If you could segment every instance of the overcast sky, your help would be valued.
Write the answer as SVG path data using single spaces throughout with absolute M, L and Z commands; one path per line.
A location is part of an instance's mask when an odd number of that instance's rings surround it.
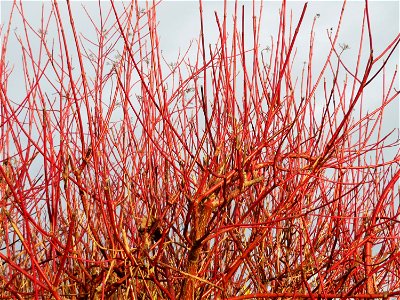
M 167 60 L 175 61 L 179 52 L 185 52 L 191 42 L 198 38 L 200 25 L 199 16 L 199 3 L 195 1 L 165 1 L 158 6 L 157 13 L 159 24 L 158 30 L 160 39 L 160 46 Z M 315 16 L 319 15 L 315 29 L 314 75 L 319 72 L 330 48 L 327 32 L 331 29 L 336 30 L 342 5 L 342 1 L 310 1 L 295 47 L 297 51 L 296 60 L 297 68 L 293 69 L 295 74 L 301 70 L 303 61 L 307 61 L 311 26 Z M 399 32 L 399 1 L 370 1 L 369 7 L 371 26 L 373 31 L 374 51 L 376 57 L 396 36 Z M 343 55 L 343 59 L 353 70 L 356 63 L 364 5 L 364 1 L 349 1 L 346 6 L 344 17 L 338 41 L 349 45 L 349 49 Z M 263 6 L 261 38 L 261 47 L 271 46 L 271 36 L 276 40 L 278 30 L 280 1 L 264 1 Z M 73 8 L 74 20 L 78 31 L 89 37 L 93 29 L 83 9 L 83 5 L 94 19 L 98 18 L 98 1 L 73 1 Z M 221 19 L 223 15 L 223 1 L 204 1 L 204 14 L 206 43 L 215 43 L 218 37 L 218 33 L 214 12 L 215 10 Z M 51 2 L 29 1 L 24 1 L 25 16 L 35 29 L 40 28 L 40 20 L 42 5 L 47 15 L 51 6 Z M 8 46 L 8 58 L 15 68 L 10 84 L 16 87 L 21 84 L 21 50 L 14 36 Z M 382 80 L 377 80 L 376 85 L 371 84 L 366 91 L 365 97 L 372 108 L 379 104 L 382 98 Z M 397 105 L 388 110 L 385 125 L 387 131 L 399 126 L 399 106 L 397 100 Z M 246 21 L 246 29 L 248 33 L 248 47 L 251 47 L 251 35 L 252 1 L 239 2 L 239 7 L 245 5 Z M 297 24 L 304 2 L 300 1 L 287 1 L 287 12 L 293 11 L 293 23 Z M 2 23 L 8 20 L 9 13 L 12 1 L 1 1 L 1 9 Z M 387 66 L 386 70 L 388 75 L 393 74 L 399 60 L 398 49 Z M 22 29 L 20 16 L 14 14 L 12 27 L 20 34 Z M 9 89 L 10 95 L 16 99 L 23 97 L 19 88 Z M 228 22 L 232 21 L 234 2 L 229 0 L 228 7 Z M 64 2 L 60 2 L 60 7 L 65 16 L 64 25 L 68 22 L 66 6 Z M 367 58 L 368 50 L 365 43 L 363 55 Z M 105 8 L 110 7 L 109 2 L 105 1 L 101 4 Z M 49 36 L 56 27 L 49 28 Z M 394 87 L 399 89 L 398 81 Z M 196 49 L 195 43 L 193 49 L 194 53 Z M 261 2 L 256 2 L 258 7 Z M 146 2 L 140 2 L 144 6 Z
M 159 24 L 158 30 L 163 54 L 172 60 L 176 58 L 179 50 L 185 51 L 193 40 L 197 38 L 200 26 L 199 17 L 199 3 L 195 1 L 164 1 L 158 6 L 157 13 Z M 318 13 L 319 17 L 316 24 L 315 39 L 318 46 L 315 58 L 316 65 L 325 58 L 329 47 L 329 43 L 326 30 L 331 28 L 336 29 L 338 22 L 342 1 L 310 1 L 308 7 L 304 21 L 302 25 L 296 45 L 297 51 L 297 62 L 307 61 L 310 30 L 314 18 Z M 369 5 L 370 19 L 373 30 L 374 48 L 375 54 L 380 53 L 384 47 L 399 33 L 399 1 L 370 1 Z M 364 5 L 364 1 L 348 1 L 339 37 L 339 43 L 347 43 L 351 48 L 345 52 L 344 59 L 351 63 L 355 64 L 358 47 Z M 276 37 L 278 28 L 279 18 L 280 1 L 264 1 L 263 5 L 262 26 L 261 42 L 266 46 L 270 45 L 270 36 Z M 204 13 L 206 42 L 213 43 L 217 40 L 218 32 L 215 20 L 214 11 L 222 18 L 223 8 L 223 1 L 203 1 Z M 79 31 L 87 35 L 91 32 L 92 28 L 82 7 L 84 6 L 94 18 L 98 17 L 98 1 L 73 1 L 73 12 L 75 16 L 74 21 Z M 47 13 L 51 5 L 49 1 L 23 1 L 26 17 L 34 28 L 40 28 L 41 9 L 43 4 Z M 251 40 L 251 19 L 252 1 L 241 1 L 238 6 L 244 5 L 246 14 L 246 25 L 249 41 Z M 305 1 L 288 1 L 288 12 L 293 11 L 294 24 L 298 19 Z M 20 51 L 15 39 L 11 39 L 9 46 L 9 59 L 17 65 L 21 57 L 10 57 L 14 53 Z M 8 18 L 11 1 L 1 1 L 1 9 L 2 23 Z M 22 29 L 20 17 L 15 13 L 12 27 Z M 228 1 L 228 22 L 232 20 L 231 14 L 234 6 L 234 1 Z M 65 3 L 60 1 L 61 12 L 66 13 Z M 103 7 L 110 7 L 108 1 L 101 2 Z M 396 63 L 387 64 L 393 70 Z M 144 8 L 146 2 L 139 2 Z M 67 13 L 64 22 L 68 21 Z

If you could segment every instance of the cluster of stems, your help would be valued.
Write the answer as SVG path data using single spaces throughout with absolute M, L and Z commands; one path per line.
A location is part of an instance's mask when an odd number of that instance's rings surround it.
M 232 2 L 234 15 L 227 15 L 227 1 L 222 14 L 214 14 L 218 40 L 206 45 L 203 12 L 203 2 L 199 2 L 199 35 L 191 51 L 180 55 L 175 63 L 169 63 L 163 55 L 157 28 L 157 3 L 119 2 L 99 3 L 96 16 L 87 13 L 86 21 L 93 34 L 78 31 L 72 3 L 49 3 L 42 11 L 40 29 L 32 26 L 22 3 L 12 3 L 9 17 L 1 24 L 0 96 L 0 299 L 334 299 L 387 299 L 400 296 L 399 133 L 384 126 L 384 113 L 399 100 L 397 68 L 392 75 L 385 71 L 400 41 L 400 34 L 379 52 L 375 53 L 367 1 L 364 8 L 356 62 L 349 67 L 341 57 L 345 48 L 338 40 L 345 2 L 336 29 L 326 33 L 331 48 L 317 72 L 313 64 L 315 17 L 310 37 L 308 59 L 299 75 L 293 72 L 299 32 L 311 30 L 302 26 L 307 15 L 307 3 L 299 13 L 288 14 L 286 1 L 281 2 L 279 29 L 271 46 L 263 50 L 260 28 L 263 5 L 250 4 L 253 14 L 251 30 L 246 27 L 244 7 Z M 366 110 L 367 88 L 376 82 L 381 96 L 373 110 Z M 22 60 L 18 77 L 8 59 L 15 54 Z M 18 32 L 13 29 L 13 17 L 22 19 Z M 20 47 L 11 51 L 8 45 L 13 37 Z

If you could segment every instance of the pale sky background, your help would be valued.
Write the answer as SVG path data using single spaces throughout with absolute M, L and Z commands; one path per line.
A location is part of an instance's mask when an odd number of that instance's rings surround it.
M 160 39 L 160 46 L 166 59 L 172 61 L 176 60 L 179 52 L 184 53 L 192 41 L 198 38 L 200 27 L 198 1 L 165 1 L 158 6 L 157 15 L 159 23 L 158 32 Z M 342 1 L 309 1 L 308 8 L 295 45 L 297 50 L 296 61 L 297 66 L 293 70 L 294 74 L 298 74 L 300 80 L 300 72 L 304 61 L 308 60 L 310 30 L 314 17 L 319 14 L 315 28 L 314 71 L 315 81 L 330 48 L 327 32 L 331 27 L 334 31 L 338 23 Z M 369 6 L 370 17 L 374 44 L 374 53 L 376 57 L 389 42 L 393 40 L 399 32 L 399 1 L 370 1 Z M 346 50 L 342 58 L 353 70 L 356 62 L 364 5 L 364 1 L 348 1 L 345 12 L 338 41 L 349 45 L 350 49 Z M 276 40 L 279 21 L 279 10 L 281 6 L 281 1 L 264 1 L 263 6 L 261 40 L 261 47 L 271 46 L 271 35 Z M 24 95 L 21 91 L 22 78 L 21 59 L 21 49 L 13 35 L 8 45 L 8 58 L 14 66 L 13 74 L 10 80 L 9 95 L 18 102 Z M 94 32 L 82 7 L 83 5 L 94 19 L 98 18 L 98 1 L 72 1 L 75 26 L 77 31 L 89 36 Z M 218 32 L 214 14 L 215 10 L 222 20 L 223 13 L 223 1 L 203 1 L 206 44 L 217 42 Z M 40 28 L 41 11 L 43 6 L 48 14 L 51 3 L 47 1 L 23 1 L 26 17 L 35 29 Z M 365 101 L 373 110 L 382 98 L 382 78 L 369 85 L 365 91 Z M 399 127 L 399 106 L 397 101 L 386 112 L 384 126 L 386 132 Z M 245 5 L 248 48 L 251 48 L 251 25 L 252 1 L 243 1 L 238 3 L 241 12 L 241 6 Z M 287 12 L 293 11 L 293 23 L 295 27 L 300 16 L 304 1 L 287 1 Z M 399 61 L 399 48 L 386 66 L 386 71 L 389 79 Z M 1 23 L 7 21 L 11 5 L 11 1 L 1 1 Z M 21 35 L 22 29 L 20 15 L 14 14 L 12 27 Z M 64 25 L 68 27 L 68 17 L 65 2 L 59 1 L 61 13 L 65 14 Z M 234 1 L 228 1 L 228 24 L 231 24 Z M 50 26 L 48 34 L 49 39 L 56 34 L 55 26 Z M 110 7 L 109 1 L 100 2 L 104 8 Z M 367 43 L 365 43 L 363 57 L 368 55 Z M 196 52 L 196 44 L 193 42 L 192 53 Z M 399 90 L 399 82 L 395 82 L 395 88 Z M 112 120 L 117 120 L 119 115 L 114 115 Z M 329 81 L 330 71 L 325 74 Z M 146 2 L 139 2 L 144 8 Z M 35 41 L 32 47 L 35 51 Z M 317 91 L 316 96 L 322 95 Z M 321 98 L 321 105 L 325 100 Z M 256 2 L 257 8 L 260 2 Z

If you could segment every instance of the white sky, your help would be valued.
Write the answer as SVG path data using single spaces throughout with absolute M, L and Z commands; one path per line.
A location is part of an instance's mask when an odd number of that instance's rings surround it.
M 160 39 L 160 46 L 166 59 L 173 62 L 177 57 L 180 50 L 183 54 L 193 40 L 198 38 L 200 27 L 198 8 L 200 4 L 196 1 L 165 1 L 158 6 L 157 13 L 159 24 L 158 31 Z M 319 72 L 330 48 L 327 32 L 331 27 L 335 33 L 340 13 L 342 2 L 338 1 L 310 1 L 295 47 L 297 51 L 296 60 L 297 68 L 292 69 L 300 78 L 300 72 L 303 62 L 307 60 L 309 47 L 310 30 L 314 17 L 319 13 L 315 29 L 314 72 L 315 76 Z M 381 53 L 384 47 L 392 41 L 399 32 L 399 1 L 370 1 L 369 6 L 371 25 L 373 30 L 374 52 L 375 56 Z M 338 41 L 349 45 L 350 49 L 345 52 L 342 57 L 353 71 L 357 57 L 360 32 L 362 21 L 364 5 L 364 1 L 348 1 Z M 261 47 L 271 46 L 271 35 L 276 40 L 279 18 L 280 1 L 264 1 L 262 19 L 263 21 Z M 20 88 L 22 77 L 20 47 L 13 36 L 8 44 L 8 58 L 15 67 L 8 91 L 13 100 L 24 97 Z M 203 1 L 204 12 L 206 44 L 217 42 L 218 32 L 215 20 L 214 11 L 222 18 L 223 14 L 223 1 Z M 73 1 L 73 7 L 74 19 L 77 30 L 89 36 L 94 32 L 82 7 L 84 5 L 93 17 L 98 16 L 98 1 Z M 51 2 L 29 1 L 24 1 L 25 15 L 35 29 L 40 28 L 41 10 L 43 4 L 48 15 Z M 380 103 L 382 96 L 382 79 L 378 79 L 366 89 L 365 96 L 366 103 L 371 105 L 371 109 Z M 399 106 L 397 100 L 397 105 L 387 110 L 384 127 L 386 131 L 399 127 Z M 246 19 L 246 29 L 249 34 L 247 47 L 251 47 L 251 23 L 252 1 L 239 2 L 239 12 L 245 4 Z M 288 14 L 292 9 L 294 27 L 299 19 L 304 1 L 288 1 L 287 6 Z M 1 1 L 1 17 L 2 23 L 8 20 L 9 10 L 11 6 L 11 1 Z M 399 49 L 387 65 L 386 69 L 388 77 L 393 73 L 399 60 Z M 22 30 L 20 17 L 15 13 L 12 26 L 20 35 Z M 68 17 L 65 2 L 59 2 L 61 10 L 65 15 L 64 24 L 68 24 Z M 231 14 L 235 3 L 229 0 L 228 21 L 232 20 Z M 364 43 L 364 58 L 368 55 L 367 43 Z M 102 3 L 103 8 L 110 7 L 107 0 Z M 55 28 L 54 26 L 49 28 L 49 37 Z M 400 89 L 397 81 L 395 88 Z M 192 47 L 196 52 L 196 43 Z M 144 6 L 146 2 L 140 2 Z M 320 95 L 318 90 L 316 96 Z

